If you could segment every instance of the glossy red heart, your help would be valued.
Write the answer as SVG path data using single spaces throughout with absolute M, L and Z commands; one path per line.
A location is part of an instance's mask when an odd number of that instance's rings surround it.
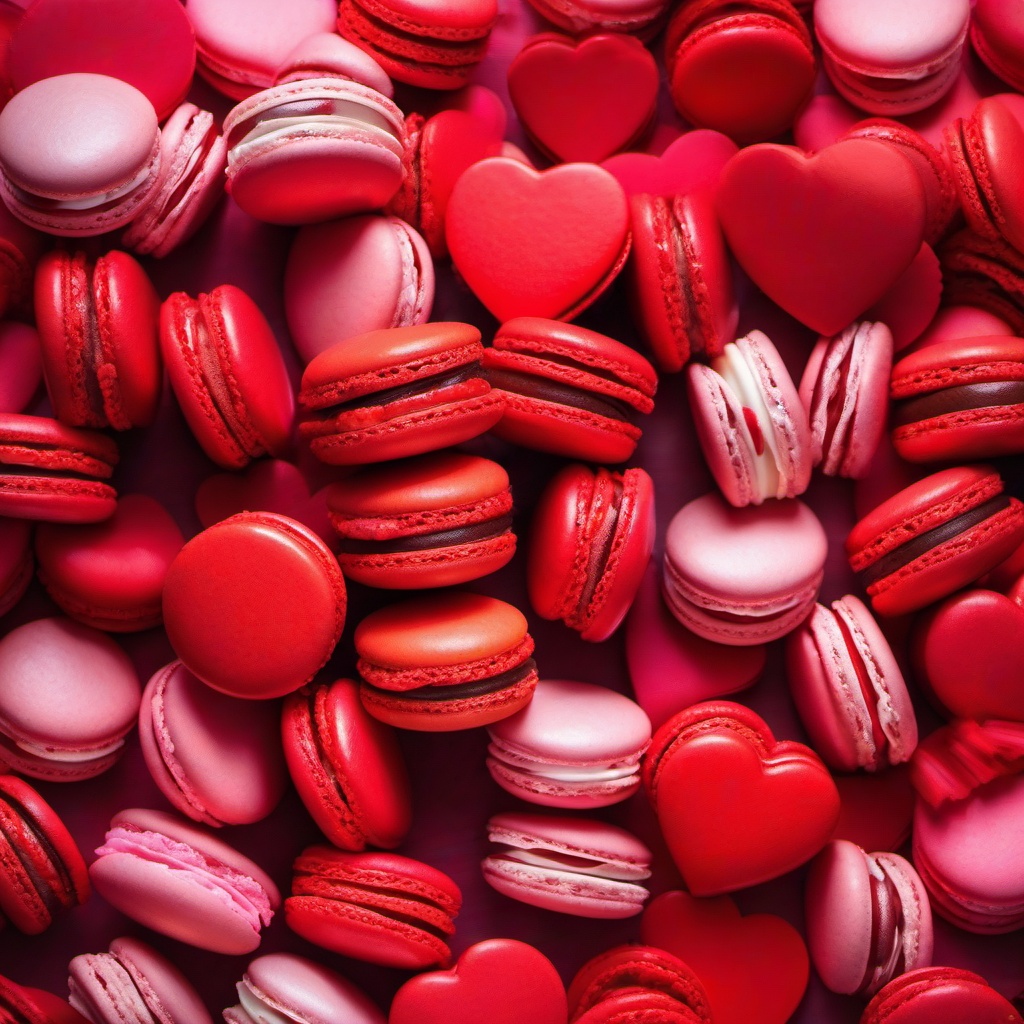
M 635 36 L 598 34 L 580 40 L 554 33 L 546 33 L 530 39 L 508 67 L 509 95 L 523 125 L 542 150 L 562 161 L 599 161 L 633 144 L 647 129 L 655 112 L 659 75 L 653 55 Z
M 746 147 L 731 160 L 722 173 L 717 198 L 717 210 L 729 247 L 747 274 L 768 297 L 807 326 L 824 335 L 836 334 L 882 297 L 908 267 L 918 252 L 925 232 L 925 199 L 919 176 L 907 157 L 879 140 L 855 138 L 842 140 L 809 157 L 794 147 L 770 144 Z
M 993 718 L 1024 722 L 1024 609 L 1004 595 L 988 590 L 970 590 L 949 598 L 918 624 L 913 639 L 914 663 L 938 700 L 953 717 L 979 720 Z
M 710 129 L 699 129 L 684 133 L 672 142 L 659 157 L 646 153 L 623 153 L 615 155 L 602 162 L 602 166 L 615 176 L 629 196 L 644 194 L 667 196 L 679 194 L 691 194 L 698 191 L 715 193 L 723 168 L 738 151 L 738 146 L 728 136 Z
M 492 314 L 503 322 L 518 316 L 570 319 L 592 303 L 620 272 L 629 249 L 629 215 L 626 197 L 616 179 L 597 165 L 585 163 L 564 164 L 542 172 L 505 157 L 483 160 L 466 171 L 457 182 L 448 203 L 446 231 L 450 255 L 459 274 Z
M 841 809 L 835 783 L 819 757 L 806 745 L 790 741 L 776 742 L 766 724 L 750 708 L 724 701 L 695 705 L 666 722 L 655 734 L 644 768 L 644 781 L 655 808 L 664 838 L 690 892 L 698 896 L 712 896 L 758 884 L 788 873 L 818 852 L 831 837 Z
M 806 947 L 798 931 L 783 919 L 771 914 L 758 914 L 742 917 L 733 900 L 726 896 L 699 900 L 682 891 L 669 891 L 655 898 L 644 911 L 641 928 L 642 942 L 669 951 L 693 968 L 705 987 L 715 1024 L 785 1024 L 798 1005 L 809 981 L 809 962 Z
M 405 983 L 396 994 L 390 1010 L 389 1024 L 532 1024 L 565 1024 L 568 1014 L 566 992 L 556 969 L 544 955 L 528 944 L 512 939 L 490 939 L 471 946 L 461 955 L 453 969 L 420 974 Z

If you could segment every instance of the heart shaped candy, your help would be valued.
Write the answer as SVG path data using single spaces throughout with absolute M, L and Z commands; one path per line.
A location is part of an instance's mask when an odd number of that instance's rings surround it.
M 471 946 L 461 955 L 453 969 L 420 974 L 406 982 L 396 994 L 390 1010 L 389 1024 L 552 1024 L 565 1024 L 568 1012 L 565 988 L 552 963 L 534 947 L 520 941 L 508 939 L 489 939 Z
M 603 167 L 615 176 L 629 196 L 644 194 L 667 196 L 705 191 L 714 194 L 723 168 L 738 151 L 737 145 L 728 136 L 710 129 L 697 129 L 683 134 L 676 139 L 658 157 L 647 153 L 622 153 L 610 157 L 602 163 Z
M 879 140 L 856 138 L 842 140 L 809 157 L 794 147 L 770 144 L 750 146 L 740 151 L 724 169 L 719 183 L 717 210 L 729 247 L 750 278 L 772 300 L 809 328 L 829 336 L 839 332 L 885 294 L 916 257 L 925 233 L 925 198 L 918 174 L 906 156 Z
M 798 1005 L 809 981 L 809 962 L 806 947 L 798 931 L 783 919 L 771 914 L 758 914 L 742 917 L 733 900 L 726 896 L 699 900 L 680 890 L 663 893 L 650 903 L 642 916 L 641 941 L 668 951 L 692 967 L 705 987 L 715 1024 L 747 1024 L 754 1019 L 760 1024 L 785 1024 Z

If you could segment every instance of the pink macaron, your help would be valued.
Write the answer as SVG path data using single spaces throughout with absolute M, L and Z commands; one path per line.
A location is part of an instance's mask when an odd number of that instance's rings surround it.
M 506 790 L 531 803 L 560 808 L 593 808 L 611 805 L 630 797 L 640 786 L 640 759 L 651 740 L 651 722 L 639 705 L 620 693 L 595 684 L 561 680 L 540 680 L 530 704 L 512 716 L 490 726 L 487 765 L 493 779 Z
M 548 910 L 589 918 L 612 919 L 636 916 L 650 893 L 642 883 L 650 874 L 651 853 L 645 845 L 624 829 L 596 820 L 517 812 L 495 815 L 488 823 L 488 839 L 497 847 L 482 863 L 483 878 L 496 890 L 516 900 Z
M 338 77 L 363 84 L 393 99 L 394 89 L 392 81 L 373 57 L 331 30 L 311 34 L 302 39 L 284 59 L 278 68 L 274 84 L 280 84 L 309 78 Z

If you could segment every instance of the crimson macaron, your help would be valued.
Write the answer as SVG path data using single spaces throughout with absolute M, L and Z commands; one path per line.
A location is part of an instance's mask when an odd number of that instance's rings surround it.
M 51 993 L 38 989 L 28 988 L 0 975 L 0 1011 L 5 1022 L 10 1021 L 16 1024 L 91 1024 L 66 1002 Z
M 861 1018 L 860 1024 L 935 1024 L 939 1022 L 969 1021 L 973 1024 L 1020 1024 L 1021 1016 L 1012 1004 L 976 973 L 955 967 L 936 966 L 921 968 L 895 978 L 872 998 Z

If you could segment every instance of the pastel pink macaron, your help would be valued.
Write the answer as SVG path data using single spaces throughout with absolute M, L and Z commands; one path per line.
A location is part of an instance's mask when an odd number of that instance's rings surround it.
M 710 364 L 692 363 L 688 366 L 687 389 L 698 437 L 707 463 L 725 498 L 736 507 L 760 503 L 769 498 L 793 498 L 805 491 L 810 481 L 812 462 L 811 436 L 805 411 L 786 366 L 768 337 L 758 330 L 726 345 Z
M 871 996 L 898 975 L 931 965 L 933 948 L 932 916 L 927 891 L 913 866 L 905 858 L 893 853 L 868 854 L 854 843 L 845 840 L 833 840 L 817 856 L 812 863 L 805 890 L 805 909 L 809 952 L 819 976 L 828 988 L 841 994 Z
M 579 809 L 607 806 L 625 800 L 640 787 L 640 760 L 652 737 L 649 717 L 634 701 L 615 691 L 594 684 L 562 680 L 540 680 L 530 704 L 516 714 L 490 726 L 487 765 L 493 779 L 506 790 L 531 803 L 553 807 Z
M 394 87 L 392 81 L 373 57 L 333 31 L 313 32 L 301 40 L 279 65 L 273 85 L 310 78 L 318 78 L 335 76 L 360 83 L 393 99 Z
M 47 781 L 75 781 L 91 778 L 109 769 L 121 755 L 128 732 L 134 725 L 139 708 L 140 686 L 134 667 L 125 652 L 105 634 L 65 618 L 41 618 L 11 630 L 0 642 L 0 767 Z
M 253 952 L 260 944 L 262 927 L 268 926 L 280 903 L 280 893 L 273 881 L 254 862 L 208 832 L 177 816 L 156 810 L 128 809 L 115 815 L 88 873 L 95 889 L 108 903 L 132 919 L 158 933 L 212 952 L 237 955 Z
M 665 539 L 663 592 L 667 605 L 679 621 L 701 637 L 721 643 L 740 645 L 758 644 L 782 637 L 799 625 L 811 610 L 823 578 L 828 543 L 824 529 L 812 510 L 796 499 L 773 501 L 755 507 L 733 508 L 714 492 L 687 503 L 670 522 Z
M 863 768 L 873 771 L 909 760 L 917 745 L 918 731 L 914 710 L 903 676 L 887 641 L 867 607 L 856 596 L 849 595 L 826 606 L 817 603 L 805 623 L 787 637 L 788 680 L 799 714 L 812 738 L 816 750 L 830 766 L 843 772 Z
M 269 702 L 244 700 L 215 691 L 198 680 L 177 660 L 155 672 L 143 691 L 139 720 L 139 732 L 145 764 L 161 792 L 177 810 L 194 820 L 212 826 L 249 824 L 267 817 L 284 794 L 287 778 L 278 729 L 278 706 Z
M 487 826 L 489 840 L 498 847 L 482 863 L 483 878 L 497 891 L 527 904 L 580 917 L 611 919 L 630 917 L 640 913 L 649 894 L 642 882 L 650 876 L 651 852 L 628 831 L 597 820 L 508 811 L 491 818 Z

